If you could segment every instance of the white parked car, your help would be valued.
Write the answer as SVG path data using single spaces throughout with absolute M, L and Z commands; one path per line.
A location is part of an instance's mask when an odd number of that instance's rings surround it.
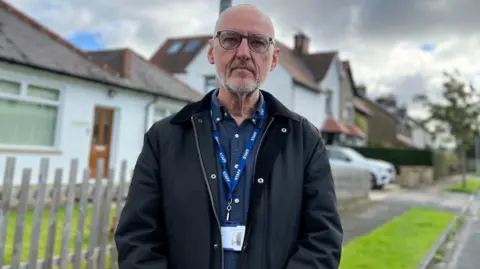
M 395 181 L 396 177 L 396 172 L 394 167 L 392 164 L 382 160 L 370 159 L 365 157 L 358 152 L 351 148 L 346 147 L 326 145 L 327 153 L 330 159 L 336 160 L 340 160 L 358 166 L 363 167 L 369 170 L 371 178 L 372 188 L 377 189 L 381 189 L 386 185 Z

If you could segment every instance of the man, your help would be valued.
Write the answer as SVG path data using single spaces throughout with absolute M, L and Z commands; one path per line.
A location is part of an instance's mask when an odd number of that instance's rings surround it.
M 145 135 L 143 148 L 137 162 L 127 200 L 115 235 L 120 269 L 338 269 L 341 254 L 342 228 L 337 211 L 333 179 L 324 146 L 317 130 L 307 120 L 284 107 L 275 97 L 259 88 L 279 61 L 279 49 L 275 47 L 275 34 L 271 20 L 251 5 L 241 5 L 225 10 L 218 19 L 208 53 L 208 61 L 215 66 L 220 83 L 219 88 L 207 94 L 203 100 L 185 107 L 175 115 L 157 122 Z

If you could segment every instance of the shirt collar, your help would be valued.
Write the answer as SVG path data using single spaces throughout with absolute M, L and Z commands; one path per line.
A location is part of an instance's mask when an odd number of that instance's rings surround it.
M 216 123 L 223 121 L 225 119 L 232 119 L 232 118 L 225 107 L 221 104 L 220 103 L 217 97 L 219 90 L 220 89 L 216 89 L 212 95 L 212 109 L 213 119 L 214 119 Z M 262 106 L 264 102 L 264 98 L 261 92 L 259 96 L 259 101 L 257 105 L 256 110 L 246 119 L 250 119 L 250 122 L 256 126 L 260 126 L 261 122 L 258 118 Z

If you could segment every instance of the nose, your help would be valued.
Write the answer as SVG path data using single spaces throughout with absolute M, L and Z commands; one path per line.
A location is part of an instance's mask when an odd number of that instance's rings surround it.
M 238 48 L 237 47 L 237 52 L 236 56 L 240 58 L 249 59 L 251 56 L 251 52 L 248 44 L 248 40 L 245 38 L 243 38 Z

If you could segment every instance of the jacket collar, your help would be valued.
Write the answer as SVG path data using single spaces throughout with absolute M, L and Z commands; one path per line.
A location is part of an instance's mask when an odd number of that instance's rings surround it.
M 171 118 L 171 123 L 176 124 L 182 124 L 190 121 L 191 117 L 199 113 L 205 112 L 209 112 L 212 98 L 212 94 L 215 92 L 215 88 L 208 93 L 200 100 L 196 102 L 187 105 L 183 108 L 175 115 Z M 300 121 L 300 117 L 295 113 L 290 110 L 286 107 L 276 98 L 271 94 L 263 90 L 260 90 L 263 96 L 267 109 L 269 117 L 275 116 L 275 117 L 279 116 L 285 118 Z

